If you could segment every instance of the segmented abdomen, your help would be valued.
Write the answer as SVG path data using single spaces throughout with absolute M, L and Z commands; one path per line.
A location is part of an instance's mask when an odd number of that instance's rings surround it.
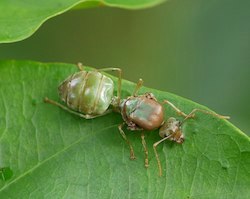
M 95 115 L 101 114 L 107 110 L 111 102 L 113 95 L 113 91 L 114 87 L 113 82 L 110 78 L 97 71 L 81 71 L 74 74 L 67 78 L 59 87 L 59 94 L 61 98 L 71 109 L 84 113 L 84 114 Z

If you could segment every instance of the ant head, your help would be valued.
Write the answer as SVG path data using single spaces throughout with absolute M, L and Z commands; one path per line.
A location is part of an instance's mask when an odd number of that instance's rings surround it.
M 169 137 L 169 141 L 170 140 L 174 141 L 178 143 L 183 143 L 184 139 L 184 136 L 181 129 L 181 122 L 175 118 L 171 117 L 166 121 L 164 122 L 159 131 L 159 133 L 160 137 L 164 138 L 165 137 Z

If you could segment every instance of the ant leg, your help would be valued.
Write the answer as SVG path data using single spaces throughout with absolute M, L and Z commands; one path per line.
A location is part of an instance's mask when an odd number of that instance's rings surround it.
M 170 135 L 153 144 L 153 147 L 154 151 L 158 166 L 159 172 L 159 176 L 162 176 L 162 168 L 158 153 L 157 152 L 156 147 L 162 142 L 170 138 L 172 135 Z
M 173 104 L 167 100 L 165 100 L 164 99 L 163 104 L 167 104 L 171 106 L 178 114 L 186 118 L 188 115 L 183 112 L 179 109 Z
M 193 118 L 195 116 L 195 112 L 201 112 L 207 114 L 212 115 L 219 118 L 224 119 L 230 119 L 230 118 L 229 116 L 225 116 L 214 113 L 210 111 L 199 109 L 193 109 L 185 118 L 183 122 L 186 120 L 190 118 Z
M 165 100 L 164 99 L 163 104 L 167 104 L 171 106 L 178 114 L 184 117 L 185 117 L 184 121 L 190 118 L 193 118 L 195 114 L 193 113 L 198 112 L 203 112 L 203 113 L 212 115 L 222 119 L 230 119 L 230 117 L 229 116 L 225 116 L 214 113 L 210 111 L 200 109 L 196 109 L 198 108 L 192 110 L 188 115 L 183 112 L 179 109 L 173 104 L 167 100 Z
M 86 119 L 91 119 L 105 115 L 113 111 L 111 110 L 110 109 L 106 111 L 102 114 L 98 115 L 92 115 L 84 114 L 77 112 L 76 112 L 61 104 L 55 101 L 51 100 L 46 97 L 44 99 L 45 104 L 46 103 L 48 103 L 59 107 L 73 114 L 83 118 Z
M 102 68 L 104 69 L 99 69 L 96 71 L 117 71 L 118 73 L 118 87 L 117 92 L 118 104 L 120 104 L 121 94 L 121 90 L 122 76 L 122 70 L 119 68 Z
M 125 123 L 123 123 L 118 126 L 119 131 L 123 138 L 127 143 L 129 145 L 130 151 L 130 159 L 133 160 L 135 159 L 134 151 L 132 146 L 130 142 L 127 138 L 123 130 L 122 131 L 122 127 L 123 127 Z
M 137 84 L 133 93 L 133 96 L 137 96 L 137 94 L 138 90 L 142 87 L 143 83 L 143 80 L 140 78 Z
M 79 63 L 78 61 L 77 66 L 80 71 L 83 71 L 84 69 L 83 65 L 80 61 Z
M 145 167 L 148 168 L 149 166 L 148 156 L 148 152 L 145 139 L 144 133 L 142 131 L 141 135 L 142 143 L 144 149 L 145 155 Z

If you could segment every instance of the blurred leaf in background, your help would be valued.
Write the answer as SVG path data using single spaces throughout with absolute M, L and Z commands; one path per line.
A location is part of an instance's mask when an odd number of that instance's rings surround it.
M 21 1 L 16 0 L 8 1 L 0 1 L 0 43 L 6 43 L 18 41 L 22 40 L 32 35 L 39 27 L 43 23 L 47 20 L 60 14 L 72 8 L 74 9 L 91 8 L 91 7 L 106 6 L 117 7 L 131 9 L 140 9 L 150 7 L 159 4 L 165 0 L 136 0 L 138 1 L 130 0 L 96 0 L 92 1 L 80 0 L 57 0 L 49 1 L 51 0 L 35 1 L 31 0 Z

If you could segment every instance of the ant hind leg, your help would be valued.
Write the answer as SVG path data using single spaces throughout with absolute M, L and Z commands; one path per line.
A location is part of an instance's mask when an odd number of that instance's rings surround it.
M 46 97 L 44 99 L 45 104 L 46 103 L 48 103 L 59 107 L 73 114 L 83 118 L 86 119 L 91 119 L 105 115 L 111 112 L 113 111 L 110 109 L 109 109 L 102 114 L 98 115 L 92 115 L 84 114 L 74 111 L 63 105 L 57 102 Z

